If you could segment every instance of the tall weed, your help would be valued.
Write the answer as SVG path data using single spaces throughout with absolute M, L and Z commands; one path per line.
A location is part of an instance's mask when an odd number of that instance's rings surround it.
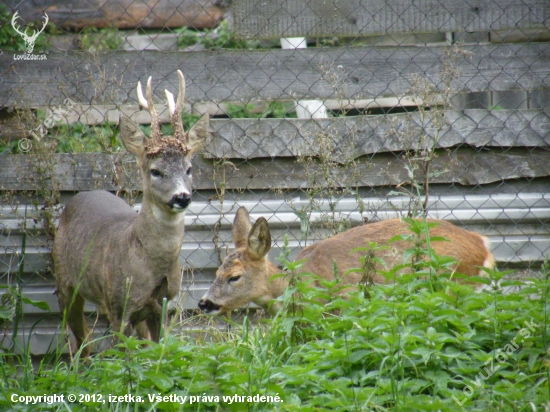
M 282 259 L 290 279 L 290 288 L 274 303 L 282 307 L 275 316 L 252 327 L 248 318 L 207 341 L 167 333 L 160 343 L 147 345 L 133 337 L 121 337 L 120 344 L 83 362 L 75 358 L 70 364 L 55 357 L 21 379 L 24 359 L 5 358 L 0 369 L 0 406 L 12 410 L 27 410 L 27 405 L 11 402 L 12 394 L 35 396 L 54 393 L 83 395 L 102 394 L 142 396 L 143 402 L 86 402 L 35 406 L 40 410 L 155 410 L 238 411 L 289 410 L 318 411 L 413 410 L 470 411 L 547 410 L 549 406 L 549 364 L 548 354 L 550 266 L 546 263 L 537 278 L 508 281 L 499 270 L 486 270 L 486 276 L 472 279 L 470 283 L 451 280 L 450 261 L 433 253 L 428 244 L 443 240 L 421 236 L 413 239 L 401 265 L 380 271 L 391 283 L 375 284 L 367 282 L 344 298 L 339 294 L 344 286 L 338 277 L 329 282 L 313 274 L 295 275 L 301 263 Z M 254 402 L 255 395 L 280 396 L 281 402 Z M 356 269 L 370 273 L 370 257 L 363 260 L 364 266 Z M 169 395 L 187 397 L 184 405 L 170 400 Z M 365 256 L 383 245 L 368 245 Z M 520 287 L 516 293 L 504 293 L 509 286 Z M 425 224 L 413 228 L 421 234 L 428 228 Z M 485 285 L 485 290 L 475 291 L 475 285 Z

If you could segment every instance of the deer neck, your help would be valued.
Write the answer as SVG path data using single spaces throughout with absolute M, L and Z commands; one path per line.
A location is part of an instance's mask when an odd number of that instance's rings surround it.
M 145 251 L 151 258 L 157 258 L 161 260 L 172 260 L 179 255 L 183 241 L 184 234 L 185 212 L 175 213 L 166 212 L 162 210 L 154 205 L 144 197 L 141 210 L 137 218 L 134 228 L 134 232 Z
M 266 278 L 264 283 L 267 287 L 266 293 L 254 303 L 271 313 L 275 313 L 279 310 L 280 304 L 276 303 L 269 304 L 271 301 L 283 295 L 289 284 L 287 278 L 288 272 L 283 271 L 279 268 L 270 262 L 267 262 Z M 272 276 L 283 273 L 284 275 L 272 279 Z

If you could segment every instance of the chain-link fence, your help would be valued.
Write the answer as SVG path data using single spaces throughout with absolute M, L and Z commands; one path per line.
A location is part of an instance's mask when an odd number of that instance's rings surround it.
M 24 2 L 7 0 L 0 5 L 0 185 L 2 200 L 0 223 L 0 280 L 5 287 L 0 308 L 9 343 L 15 318 L 20 319 L 18 340 L 31 344 L 34 353 L 44 353 L 61 326 L 49 254 L 61 210 L 77 190 L 105 189 L 117 193 L 139 209 L 141 185 L 134 159 L 120 144 L 118 125 L 120 114 L 127 114 L 148 132 L 150 115 L 138 107 L 135 86 L 152 76 L 154 100 L 167 134 L 171 128 L 162 90 L 177 91 L 177 69 L 184 73 L 187 85 L 184 121 L 188 129 L 204 112 L 211 115 L 211 140 L 195 159 L 193 202 L 186 216 L 186 233 L 181 255 L 185 265 L 180 306 L 193 311 L 232 245 L 231 228 L 237 207 L 245 205 L 253 218 L 267 217 L 273 238 L 272 261 L 280 255 L 286 234 L 294 256 L 303 246 L 358 225 L 390 217 L 427 215 L 447 220 L 489 237 L 499 268 L 514 268 L 520 273 L 538 268 L 550 250 L 549 218 L 550 68 L 550 5 L 545 0 L 491 0 L 478 7 L 456 1 L 410 2 L 363 0 L 340 2 L 313 0 L 270 2 L 253 0 L 217 1 L 205 0 Z M 48 304 L 52 314 L 27 299 L 21 307 L 16 304 L 18 294 Z

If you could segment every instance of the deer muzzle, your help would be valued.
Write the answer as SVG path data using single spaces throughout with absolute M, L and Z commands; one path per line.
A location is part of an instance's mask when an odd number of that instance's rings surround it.
M 198 306 L 200 310 L 208 314 L 215 314 L 219 312 L 221 307 L 221 306 L 216 304 L 210 300 L 204 298 L 199 301 Z
M 169 207 L 173 210 L 177 212 L 178 211 L 183 211 L 190 205 L 191 201 L 191 194 L 187 193 L 179 193 L 181 194 L 174 195 L 170 201 L 168 203 Z

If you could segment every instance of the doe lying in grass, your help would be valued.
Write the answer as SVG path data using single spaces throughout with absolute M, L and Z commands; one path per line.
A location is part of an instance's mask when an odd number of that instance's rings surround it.
M 271 246 L 271 236 L 266 219 L 261 217 L 252 225 L 247 211 L 243 206 L 237 211 L 233 226 L 233 238 L 236 250 L 225 258 L 217 272 L 215 281 L 199 302 L 199 308 L 206 313 L 215 314 L 239 308 L 251 302 L 267 309 L 270 301 L 282 295 L 289 283 L 282 277 L 270 280 L 272 276 L 282 271 L 267 259 L 267 254 Z M 350 253 L 355 248 L 366 246 L 368 241 L 384 245 L 396 235 L 410 233 L 407 223 L 399 219 L 391 219 L 354 228 L 304 248 L 297 256 L 297 260 L 307 259 L 301 268 L 301 272 L 312 272 L 326 279 L 334 279 L 333 260 L 336 260 L 339 274 L 345 284 L 358 284 L 362 276 L 358 273 L 344 274 L 347 270 L 361 266 L 360 259 L 366 253 L 361 251 Z M 430 229 L 430 237 L 444 237 L 450 241 L 434 241 L 430 246 L 439 255 L 451 256 L 457 260 L 456 271 L 467 276 L 475 276 L 483 273 L 478 267 L 494 268 L 494 259 L 489 249 L 488 239 L 476 233 L 467 231 L 442 220 L 428 219 L 428 223 L 437 221 L 438 225 Z M 377 251 L 376 256 L 382 258 L 389 267 L 402 263 L 404 249 L 411 247 L 410 243 L 401 240 L 391 243 L 390 249 Z M 374 283 L 385 283 L 385 278 L 377 273 L 372 279 Z
M 127 150 L 136 156 L 143 184 L 143 199 L 141 212 L 137 215 L 133 208 L 119 198 L 105 191 L 81 192 L 73 198 L 62 213 L 53 249 L 59 304 L 76 339 L 78 348 L 82 346 L 89 333 L 83 314 L 85 299 L 105 308 L 113 330 L 129 335 L 135 327 L 138 336 L 158 341 L 161 327 L 161 307 L 163 298 L 171 299 L 179 292 L 181 284 L 181 271 L 179 256 L 184 236 L 185 211 L 191 201 L 192 181 L 191 158 L 203 145 L 207 137 L 209 121 L 208 115 L 204 115 L 188 132 L 184 132 L 181 118 L 185 92 L 184 76 L 178 69 L 179 93 L 176 103 L 171 92 L 165 91 L 174 131 L 173 136 L 162 136 L 160 122 L 152 100 L 151 77 L 148 81 L 145 99 L 138 82 L 138 97 L 140 105 L 148 109 L 151 115 L 151 139 L 147 138 L 137 125 L 128 118 L 121 118 L 121 138 Z M 89 346 L 82 347 L 83 356 L 89 355 Z

